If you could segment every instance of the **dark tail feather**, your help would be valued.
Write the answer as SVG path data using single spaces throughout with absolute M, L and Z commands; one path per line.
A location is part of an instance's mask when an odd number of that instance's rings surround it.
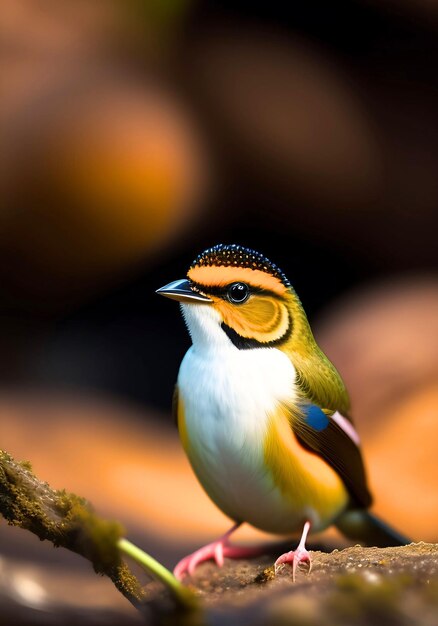
M 358 541 L 369 546 L 384 547 L 405 545 L 411 543 L 411 540 L 404 536 L 381 520 L 377 517 L 366 510 L 354 510 L 344 513 L 339 519 L 336 524 L 339 530 L 350 539 Z

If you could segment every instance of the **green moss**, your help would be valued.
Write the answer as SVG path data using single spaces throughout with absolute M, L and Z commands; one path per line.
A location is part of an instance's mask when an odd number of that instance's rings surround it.
M 105 520 L 97 516 L 85 500 L 75 495 L 62 492 L 54 504 L 62 512 L 63 518 L 62 524 L 59 528 L 61 545 L 78 552 L 89 559 L 92 563 L 96 572 L 103 573 L 109 568 L 120 563 L 120 554 L 117 544 L 123 533 L 123 527 L 117 522 Z
M 259 574 L 255 577 L 254 582 L 254 583 L 259 584 L 264 584 L 270 581 L 275 579 L 275 568 L 276 567 L 272 566 L 265 569 Z
M 30 472 L 32 472 L 32 466 L 30 462 L 26 460 L 22 461 L 19 462 L 21 463 L 19 463 L 22 468 L 27 470 Z

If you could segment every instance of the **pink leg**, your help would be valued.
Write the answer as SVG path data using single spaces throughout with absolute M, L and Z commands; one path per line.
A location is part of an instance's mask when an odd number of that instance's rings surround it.
M 266 551 L 266 547 L 262 546 L 246 547 L 244 546 L 240 547 L 230 545 L 229 538 L 239 527 L 242 523 L 236 523 L 233 527 L 217 540 L 203 547 L 179 561 L 174 570 L 174 575 L 180 580 L 187 574 L 191 576 L 193 575 L 198 564 L 208 560 L 213 559 L 220 568 L 224 562 L 224 557 L 231 558 L 248 558 L 262 554 Z
M 311 525 L 309 521 L 307 521 L 304 526 L 302 535 L 298 546 L 295 551 L 291 551 L 280 556 L 275 563 L 275 572 L 277 573 L 279 566 L 288 563 L 292 564 L 293 581 L 295 582 L 296 570 L 299 563 L 307 563 L 308 567 L 308 574 L 311 570 L 311 559 L 310 554 L 305 547 L 305 545 Z

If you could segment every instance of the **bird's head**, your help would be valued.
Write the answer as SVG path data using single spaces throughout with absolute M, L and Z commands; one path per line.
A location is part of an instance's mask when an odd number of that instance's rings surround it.
M 260 253 L 237 245 L 218 245 L 208 249 L 198 256 L 188 270 L 187 278 L 175 281 L 157 290 L 159 294 L 179 301 L 194 344 L 208 346 L 230 345 L 230 341 L 237 349 L 272 347 L 281 348 L 295 340 L 303 341 L 310 332 L 306 317 L 299 300 L 286 277 L 279 268 Z

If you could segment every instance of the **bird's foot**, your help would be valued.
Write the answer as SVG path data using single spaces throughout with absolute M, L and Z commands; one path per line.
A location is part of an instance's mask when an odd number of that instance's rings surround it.
M 305 547 L 298 546 L 297 550 L 288 552 L 282 555 L 276 560 L 275 565 L 275 571 L 276 575 L 281 566 L 290 563 L 292 566 L 292 573 L 293 581 L 295 582 L 297 568 L 299 564 L 305 564 L 308 570 L 307 573 L 309 574 L 311 570 L 312 564 L 310 554 Z
M 201 563 L 211 559 L 215 561 L 218 567 L 222 566 L 225 558 L 239 559 L 240 558 L 250 558 L 262 554 L 266 551 L 266 547 L 260 546 L 235 546 L 230 544 L 227 535 L 199 549 L 193 553 L 185 557 L 178 563 L 174 569 L 174 575 L 180 580 L 186 575 L 193 575 L 197 566 Z
M 311 556 L 305 546 L 306 540 L 311 527 L 310 521 L 306 521 L 298 547 L 295 551 L 291 551 L 282 555 L 276 560 L 274 568 L 276 574 L 281 566 L 288 563 L 292 563 L 292 568 L 293 582 L 295 582 L 297 568 L 299 564 L 304 563 L 308 566 L 308 575 L 311 570 Z
M 208 560 L 213 559 L 219 567 L 223 564 L 224 556 L 224 541 L 220 539 L 197 550 L 193 553 L 180 560 L 174 569 L 174 574 L 179 581 L 187 574 L 191 576 L 193 575 L 197 566 L 201 563 Z

